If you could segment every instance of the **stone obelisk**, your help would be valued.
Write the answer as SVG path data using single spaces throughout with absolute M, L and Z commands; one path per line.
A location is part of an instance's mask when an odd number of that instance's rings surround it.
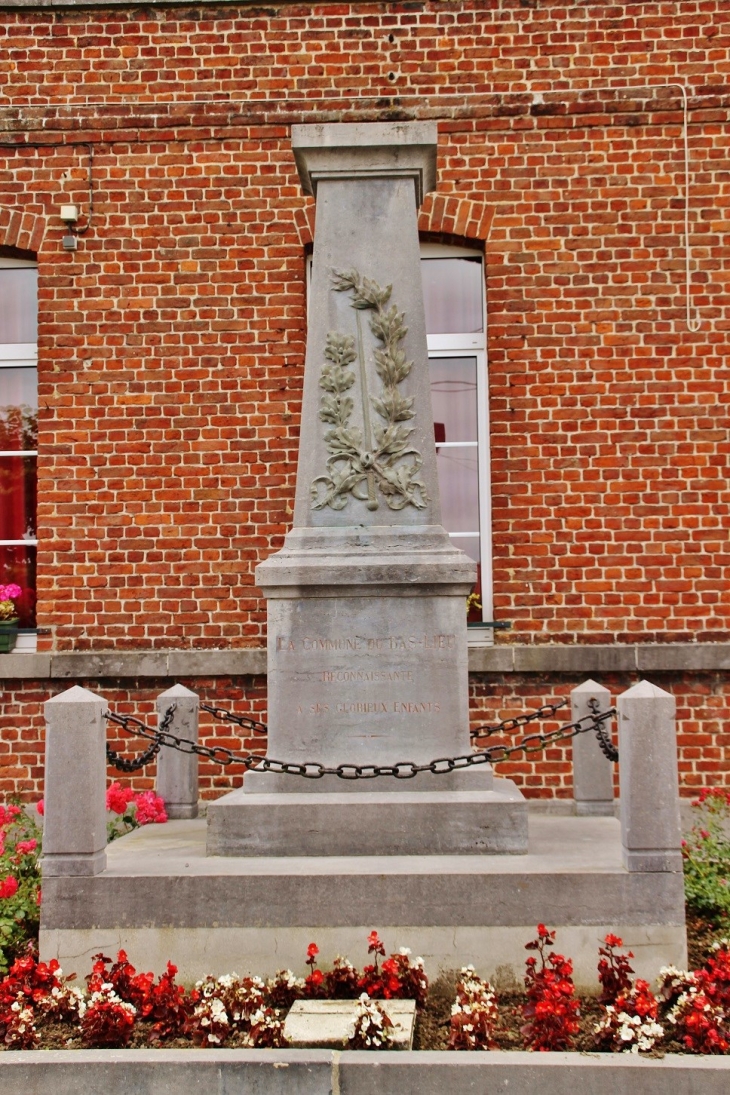
M 352 124 L 293 126 L 292 145 L 303 189 L 316 198 L 316 221 L 294 525 L 281 550 L 257 567 L 256 578 L 268 601 L 268 755 L 281 761 L 374 767 L 469 754 L 466 598 L 475 580 L 475 564 L 453 544 L 441 524 L 416 215 L 425 194 L 436 187 L 436 125 L 432 123 Z M 211 806 L 209 850 L 230 854 L 374 854 L 386 848 L 403 853 L 526 851 L 526 810 L 521 795 L 507 780 L 494 783 L 490 767 L 482 767 L 443 774 L 424 773 L 406 781 L 388 775 L 367 780 L 319 779 L 255 772 L 245 776 L 245 788 Z

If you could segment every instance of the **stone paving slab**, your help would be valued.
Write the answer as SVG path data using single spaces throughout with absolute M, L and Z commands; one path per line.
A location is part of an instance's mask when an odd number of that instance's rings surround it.
M 583 1095 L 726 1095 L 730 1085 L 730 1057 L 670 1056 L 658 1060 L 629 1055 L 600 1055 L 510 1052 L 470 1053 L 424 1052 L 343 1052 L 320 1050 L 152 1050 L 26 1051 L 0 1053 L 0 1090 L 3 1095 L 151 1095 L 329 1095 L 444 1095 L 485 1095 L 505 1091 L 512 1095 L 563 1095 L 572 1089 Z

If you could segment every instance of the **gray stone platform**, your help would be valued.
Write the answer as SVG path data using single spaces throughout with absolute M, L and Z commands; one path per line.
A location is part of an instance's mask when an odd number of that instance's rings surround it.
M 307 944 L 317 941 L 324 964 L 340 952 L 361 966 L 366 959 L 366 935 L 376 927 L 389 950 L 405 945 L 424 958 L 429 975 L 467 963 L 501 983 L 523 977 L 526 944 L 542 920 L 558 930 L 559 950 L 573 957 L 578 985 L 596 988 L 597 944 L 608 931 L 618 933 L 634 952 L 637 975 L 653 978 L 664 963 L 686 964 L 682 874 L 671 872 L 628 872 L 622 865 L 619 821 L 608 817 L 559 817 L 529 816 L 529 853 L 523 856 L 458 855 L 448 856 L 206 857 L 204 819 L 182 820 L 142 828 L 109 845 L 107 868 L 97 876 L 44 878 L 40 942 L 43 958 L 58 957 L 66 971 L 85 971 L 93 954 L 124 947 L 137 967 L 161 972 L 169 958 L 178 965 L 183 981 L 233 970 L 268 975 L 287 965 L 302 974 Z

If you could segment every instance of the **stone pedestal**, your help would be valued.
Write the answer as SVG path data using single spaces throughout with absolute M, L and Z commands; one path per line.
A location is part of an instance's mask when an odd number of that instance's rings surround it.
M 198 796 L 199 776 L 197 755 L 164 747 L 158 756 L 156 786 L 157 793 L 163 798 L 168 816 L 171 819 L 196 818 L 198 814 Z M 171 704 L 176 705 L 171 729 L 175 733 L 191 741 L 198 742 L 199 696 L 184 686 L 177 684 L 160 694 L 157 700 L 158 727 L 162 723 Z
M 441 524 L 416 215 L 424 194 L 436 187 L 436 125 L 429 123 L 294 126 L 291 138 L 303 188 L 316 196 L 317 210 L 294 525 L 281 550 L 257 567 L 256 580 L 268 601 L 268 757 L 313 766 L 347 766 L 343 775 L 314 780 L 286 774 L 247 773 L 243 795 L 227 796 L 210 807 L 209 851 L 232 855 L 281 855 L 294 844 L 305 854 L 377 854 L 387 846 L 401 854 L 527 852 L 526 805 L 512 784 L 494 790 L 489 766 L 404 780 L 375 773 L 377 765 L 418 764 L 469 754 L 466 600 L 476 578 L 474 562 L 454 546 Z M 365 766 L 370 780 L 356 779 L 354 766 Z
M 673 872 L 682 875 L 681 830 L 676 735 L 676 701 L 674 696 L 643 679 L 618 697 L 620 771 L 620 812 L 624 865 L 628 872 Z
M 44 884 L 49 877 L 74 878 L 99 874 L 105 870 L 107 837 L 105 796 L 106 784 L 106 724 L 104 715 L 107 705 L 103 698 L 79 686 L 74 686 L 45 703 L 46 734 L 43 853 L 41 863 Z
M 572 741 L 575 813 L 579 816 L 614 816 L 613 778 L 613 765 L 603 754 L 593 732 L 576 736 Z M 611 708 L 611 695 L 609 690 L 590 679 L 571 691 L 571 721 L 576 722 L 596 712 L 603 713 Z

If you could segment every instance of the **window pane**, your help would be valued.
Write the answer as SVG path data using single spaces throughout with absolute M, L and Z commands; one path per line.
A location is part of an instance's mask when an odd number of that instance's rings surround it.
M 0 458 L 0 540 L 36 539 L 36 474 L 37 462 L 36 457 L 5 456 Z
M 25 368 L 0 368 L 0 450 L 37 449 L 37 371 L 35 367 Z
M 0 343 L 33 343 L 37 341 L 37 268 L 12 268 L 0 269 Z
M 433 358 L 429 361 L 435 438 L 437 444 L 451 442 L 477 441 L 477 374 L 476 357 L 458 358 Z
M 441 502 L 443 525 L 449 533 L 462 532 L 478 534 L 479 527 L 478 476 L 478 450 L 476 446 L 437 447 L 437 465 Z
M 482 263 L 479 258 L 446 258 L 442 259 L 421 259 L 421 265 L 427 334 L 466 333 L 480 332 L 484 330 L 483 311 Z
M 480 547 L 480 539 L 478 535 L 470 535 L 466 536 L 456 536 L 452 537 L 452 545 L 465 553 L 478 564 L 481 564 Z
M 0 580 L 1 584 L 16 583 L 22 588 L 22 595 L 13 602 L 18 606 L 19 626 L 23 628 L 32 628 L 36 626 L 36 616 L 35 612 L 36 602 L 36 546 L 0 546 Z

